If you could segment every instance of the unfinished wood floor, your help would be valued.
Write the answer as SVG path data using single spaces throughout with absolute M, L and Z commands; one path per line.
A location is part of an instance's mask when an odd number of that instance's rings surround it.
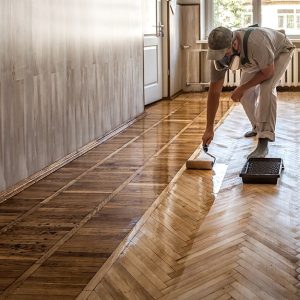
M 101 145 L 13 197 L 0 200 L 0 299 L 75 299 L 99 270 L 108 270 L 128 241 L 133 237 L 136 230 L 146 217 L 141 218 L 147 211 L 146 216 L 167 192 L 171 181 L 186 161 L 199 145 L 205 122 L 206 94 L 183 95 L 172 101 L 162 101 L 149 107 L 146 116 L 117 136 Z M 197 212 L 200 193 L 210 194 L 211 186 L 211 176 L 199 177 L 197 173 L 191 173 L 191 181 L 202 181 L 207 183 L 195 194 L 195 208 Z M 217 117 L 218 121 L 232 104 L 225 97 L 222 101 Z M 188 182 L 181 193 L 186 193 L 188 185 L 192 184 Z M 186 238 L 190 234 L 184 230 Z
M 209 150 L 217 156 L 217 163 L 214 171 L 201 171 L 181 169 L 155 204 L 144 217 L 143 223 L 137 230 L 127 246 L 109 269 L 101 269 L 77 299 L 97 300 L 102 299 L 300 299 L 300 220 L 299 216 L 300 204 L 299 188 L 300 184 L 300 103 L 299 94 L 280 94 L 281 100 L 278 104 L 277 142 L 271 144 L 269 157 L 283 157 L 285 169 L 277 185 L 242 184 L 239 174 L 248 154 L 255 145 L 255 139 L 246 139 L 241 136 L 249 128 L 241 106 L 236 106 L 216 132 L 214 142 Z

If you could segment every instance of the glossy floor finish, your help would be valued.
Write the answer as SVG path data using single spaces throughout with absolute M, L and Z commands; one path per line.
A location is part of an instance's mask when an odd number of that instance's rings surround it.
M 206 94 L 185 94 L 172 101 L 161 101 L 147 108 L 147 115 L 135 123 L 131 127 L 18 194 L 9 199 L 0 201 L 0 298 L 11 299 L 75 299 L 95 275 L 99 277 L 99 270 L 104 274 L 116 260 L 121 252 L 134 235 L 164 196 L 168 194 L 171 181 L 199 145 L 205 124 Z M 211 176 L 207 172 L 205 181 L 193 171 L 180 192 L 185 198 L 193 181 L 206 183 L 194 194 L 195 210 L 198 211 L 199 199 L 202 193 L 211 195 Z M 219 121 L 231 105 L 226 95 L 221 103 L 217 117 Z M 154 226 L 160 225 L 154 217 L 153 222 Z M 185 230 L 185 238 L 190 234 Z M 208 202 L 212 205 L 213 197 Z M 155 217 L 161 219 L 159 214 Z
M 250 128 L 240 105 L 235 107 L 217 130 L 210 151 L 218 157 L 213 171 L 186 170 L 184 166 L 171 182 L 166 190 L 144 218 L 144 222 L 121 254 L 109 270 L 100 270 L 81 294 L 79 299 L 97 300 L 102 299 L 300 299 L 300 198 L 299 194 L 300 176 L 300 118 L 300 105 L 299 94 L 281 94 L 278 106 L 278 117 L 276 142 L 271 144 L 269 157 L 283 157 L 285 169 L 276 185 L 243 184 L 239 174 L 248 154 L 255 146 L 256 138 L 245 139 L 242 134 Z

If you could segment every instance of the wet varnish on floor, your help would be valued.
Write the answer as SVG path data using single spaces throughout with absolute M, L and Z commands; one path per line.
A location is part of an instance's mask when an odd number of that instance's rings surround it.
M 171 182 L 187 160 L 199 145 L 205 124 L 206 106 L 206 94 L 185 94 L 172 101 L 161 101 L 147 108 L 146 115 L 126 130 L 8 200 L 0 200 L 0 298 L 15 299 L 75 299 L 100 269 L 104 274 L 115 261 L 123 249 L 134 236 L 136 225 L 143 222 L 163 196 L 167 194 Z M 232 104 L 226 96 L 222 101 L 217 116 L 217 121 L 221 119 Z M 198 175 L 191 172 L 191 178 L 181 192 L 185 194 L 193 180 L 199 181 Z M 200 192 L 210 193 L 211 181 L 209 176 L 206 184 Z M 158 225 L 155 218 L 151 217 L 154 227 Z M 195 194 L 195 202 L 199 195 Z M 156 218 L 162 218 L 157 213 Z
M 170 183 L 167 190 L 161 197 L 123 251 L 108 270 L 102 269 L 85 288 L 79 299 L 201 299 L 300 299 L 300 198 L 299 194 L 300 176 L 300 134 L 300 107 L 299 94 L 281 94 L 278 109 L 277 135 L 275 143 L 270 144 L 269 157 L 282 157 L 285 168 L 277 185 L 255 184 L 243 184 L 239 174 L 247 156 L 255 148 L 256 140 L 243 138 L 243 133 L 250 129 L 240 105 L 235 107 L 216 131 L 214 140 L 209 150 L 218 157 L 213 171 L 186 170 L 184 166 Z

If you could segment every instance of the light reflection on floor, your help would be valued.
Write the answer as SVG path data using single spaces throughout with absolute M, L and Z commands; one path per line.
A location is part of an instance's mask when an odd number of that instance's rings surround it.
M 224 178 L 225 174 L 227 170 L 228 166 L 227 164 L 219 163 L 216 162 L 213 167 L 213 175 L 212 179 L 213 185 L 212 183 L 213 190 L 213 194 L 216 195 L 219 191 Z

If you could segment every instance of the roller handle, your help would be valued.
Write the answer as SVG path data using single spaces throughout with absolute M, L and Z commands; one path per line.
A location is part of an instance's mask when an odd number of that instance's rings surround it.
M 205 144 L 203 146 L 203 151 L 208 155 L 213 158 L 214 161 L 212 162 L 215 163 L 216 159 L 217 158 L 209 153 L 208 152 L 208 146 L 209 145 Z

